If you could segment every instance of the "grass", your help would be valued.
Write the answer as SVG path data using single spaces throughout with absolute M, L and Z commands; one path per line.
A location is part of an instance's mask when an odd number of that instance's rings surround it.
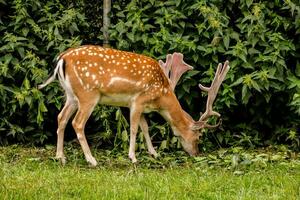
M 226 199 L 300 199 L 300 155 L 279 151 L 274 152 L 265 150 L 252 152 L 241 150 L 223 150 L 196 158 L 191 158 L 180 152 L 169 154 L 162 154 L 160 159 L 156 160 L 151 158 L 147 155 L 142 154 L 137 157 L 141 162 L 137 165 L 131 165 L 125 153 L 114 153 L 107 151 L 94 151 L 96 159 L 100 162 L 97 168 L 90 168 L 85 162 L 80 149 L 76 147 L 67 147 L 68 163 L 63 167 L 51 157 L 56 153 L 54 147 L 40 148 L 27 148 L 14 145 L 15 146 L 0 147 L 0 199 L 123 199 Z

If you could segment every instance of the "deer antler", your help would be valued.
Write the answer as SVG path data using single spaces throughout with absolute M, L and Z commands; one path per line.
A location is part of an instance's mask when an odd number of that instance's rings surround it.
M 159 60 L 159 64 L 163 70 L 164 72 L 164 73 L 169 80 L 172 88 L 174 90 L 176 85 L 180 78 L 186 71 L 191 70 L 194 68 L 183 61 L 183 54 L 174 52 L 176 53 L 170 54 L 168 54 L 166 58 L 166 63 L 165 63 L 161 60 Z
M 159 64 L 162 69 L 163 69 L 164 73 L 166 76 L 167 77 L 169 78 L 169 73 L 171 69 L 173 58 L 172 60 L 173 56 L 174 55 L 168 54 L 166 58 L 166 63 L 165 63 L 161 60 L 159 60 Z
M 183 61 L 183 55 L 180 53 L 173 53 L 173 59 L 171 72 L 170 77 L 172 90 L 173 88 L 173 91 L 176 85 L 183 73 L 189 70 L 192 70 L 193 68 L 193 67 L 187 64 Z
M 221 116 L 218 112 L 214 111 L 213 112 L 212 106 L 217 95 L 219 89 L 230 67 L 229 66 L 229 61 L 226 61 L 223 66 L 221 63 L 218 65 L 216 73 L 213 81 L 210 87 L 206 87 L 200 84 L 199 85 L 200 89 L 204 91 L 208 92 L 207 102 L 206 106 L 206 110 L 205 112 L 200 118 L 198 122 L 198 123 L 202 125 L 202 127 L 209 128 L 214 128 L 218 126 L 220 124 L 221 120 L 215 125 L 211 125 L 207 124 L 207 119 L 211 116 L 215 116 L 219 117 Z
M 170 76 L 171 86 L 174 91 L 176 85 L 183 73 L 184 73 L 189 70 L 192 70 L 193 68 L 193 67 L 187 64 L 183 61 L 183 54 L 174 52 L 176 53 L 173 53 L 172 62 L 172 66 Z

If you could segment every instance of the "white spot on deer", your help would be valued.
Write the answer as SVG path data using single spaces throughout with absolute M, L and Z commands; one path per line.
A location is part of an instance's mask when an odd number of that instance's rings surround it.
M 95 62 L 94 65 L 95 66 L 99 65 Z
M 107 70 L 109 73 L 111 71 L 109 67 Z
M 108 60 L 110 57 L 109 55 L 105 55 L 105 56 Z
M 77 61 L 76 64 L 79 65 L 80 63 L 80 61 Z
M 92 79 L 95 80 L 96 79 L 96 75 L 94 74 L 92 74 Z
M 99 81 L 97 79 L 95 82 L 95 85 L 99 86 L 97 85 L 99 85 Z
M 82 86 L 83 86 L 83 83 L 81 78 L 79 77 L 81 76 L 82 78 L 82 72 L 80 75 L 80 76 L 79 76 L 77 71 L 75 67 L 76 66 L 73 66 L 73 70 L 77 78 Z
M 164 92 L 165 94 L 169 91 L 168 90 L 167 88 L 164 88 Z
M 139 81 L 135 84 L 138 86 L 142 85 L 141 84 L 141 81 Z
M 117 77 L 112 77 L 108 84 L 108 86 L 110 86 L 117 82 L 124 83 L 135 84 L 136 82 L 125 78 Z
M 85 75 L 87 77 L 89 77 L 89 72 L 86 72 Z
M 115 60 L 112 60 L 112 63 L 116 63 Z
M 89 67 L 92 67 L 94 65 L 91 63 L 90 62 Z
M 124 65 L 124 69 L 127 69 L 129 67 L 125 66 Z
M 127 60 L 127 63 L 131 63 L 131 61 L 129 60 Z
M 80 52 L 84 55 L 86 52 L 84 51 Z
M 141 74 L 143 72 L 139 71 L 138 70 L 138 74 Z
M 101 57 L 103 57 L 103 54 L 99 53 L 98 55 Z

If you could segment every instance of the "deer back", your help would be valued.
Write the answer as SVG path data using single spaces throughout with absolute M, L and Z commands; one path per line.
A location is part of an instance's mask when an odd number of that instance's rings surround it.
M 102 97 L 102 103 L 116 105 L 113 101 L 117 98 L 119 102 L 123 100 L 125 101 L 117 103 L 126 106 L 131 97 L 141 93 L 148 93 L 151 101 L 167 93 L 170 88 L 169 82 L 157 61 L 144 55 L 107 48 L 100 47 L 100 46 L 87 45 L 76 48 L 72 48 L 62 53 L 59 57 L 59 59 L 63 59 L 65 63 L 65 74 L 68 76 L 72 89 L 76 96 L 91 92 L 98 92 Z

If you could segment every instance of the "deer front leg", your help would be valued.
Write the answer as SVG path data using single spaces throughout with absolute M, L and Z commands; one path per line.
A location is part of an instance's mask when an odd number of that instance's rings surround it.
M 64 132 L 67 124 L 70 118 L 74 113 L 77 107 L 76 103 L 68 98 L 64 107 L 58 116 L 58 120 L 57 139 L 57 145 L 56 158 L 62 162 L 63 166 L 66 162 L 66 161 L 63 150 L 64 136 Z
M 88 144 L 86 139 L 84 131 L 85 125 L 94 108 L 97 103 L 99 98 L 97 98 L 95 99 L 83 102 L 79 102 L 79 109 L 77 112 L 75 117 L 72 122 L 73 127 L 77 135 L 77 137 L 79 141 L 85 156 L 87 162 L 91 164 L 91 166 L 95 166 L 97 165 L 97 161 L 95 159 L 92 155 Z
M 140 124 L 139 124 L 146 141 L 147 146 L 148 150 L 148 152 L 156 158 L 157 158 L 158 155 L 153 146 L 151 140 L 149 133 L 148 125 L 144 115 L 142 113 L 140 120 Z
M 134 103 L 133 104 L 130 109 L 130 140 L 129 153 L 128 155 L 132 162 L 132 163 L 136 163 L 137 161 L 135 154 L 135 149 L 136 137 L 138 129 L 138 125 L 139 125 L 142 112 L 142 107 L 140 104 Z

